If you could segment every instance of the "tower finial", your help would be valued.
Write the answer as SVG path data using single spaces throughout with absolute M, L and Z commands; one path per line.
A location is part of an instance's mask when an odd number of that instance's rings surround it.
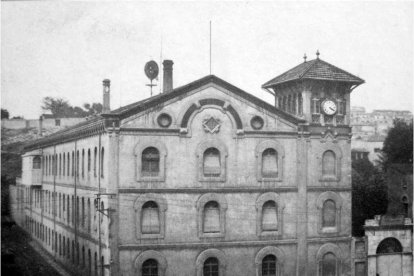
M 304 61 L 305 64 L 307 61 L 307 57 L 306 52 L 303 57 Z
M 318 49 L 316 53 L 317 59 L 319 59 L 319 58 L 320 53 Z

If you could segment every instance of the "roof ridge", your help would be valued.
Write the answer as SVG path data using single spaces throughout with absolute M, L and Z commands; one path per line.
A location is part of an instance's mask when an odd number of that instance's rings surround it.
M 357 76 L 342 69 L 336 66 L 321 59 L 318 59 L 322 62 L 330 66 L 331 66 L 340 71 L 343 73 L 345 73 L 352 76 L 353 77 L 359 79 L 363 82 L 365 82 L 364 80 Z
M 312 67 L 316 64 L 317 60 L 320 60 L 318 59 L 314 59 L 316 60 L 312 60 L 305 63 L 309 63 L 312 62 L 312 63 L 300 76 L 299 74 L 299 79 L 301 79 Z

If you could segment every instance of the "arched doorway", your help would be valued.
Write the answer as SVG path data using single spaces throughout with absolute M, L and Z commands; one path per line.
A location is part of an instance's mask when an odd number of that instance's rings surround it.
M 378 246 L 376 251 L 377 255 L 377 274 L 383 276 L 397 276 L 402 275 L 402 246 L 400 242 L 395 238 L 390 237 L 383 240 L 381 242 Z

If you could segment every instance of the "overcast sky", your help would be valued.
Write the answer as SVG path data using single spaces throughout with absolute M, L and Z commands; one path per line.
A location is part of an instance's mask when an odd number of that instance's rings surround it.
M 364 79 L 366 83 L 354 90 L 351 97 L 351 105 L 364 106 L 368 109 L 396 109 L 413 110 L 413 2 L 275 2 L 56 2 L 5 2 L 1 1 L 1 57 L 1 107 L 9 110 L 12 116 L 22 115 L 26 118 L 37 118 L 42 112 L 40 107 L 42 98 L 48 96 L 65 98 L 73 105 L 102 101 L 102 80 L 108 77 L 111 81 L 111 108 L 116 108 L 150 96 L 148 81 L 143 70 L 145 63 L 152 59 L 159 63 L 162 43 L 162 57 L 174 60 L 174 87 L 180 86 L 209 74 L 209 21 L 212 20 L 212 73 L 236 86 L 269 102 L 273 102 L 272 97 L 260 88 L 263 83 L 304 61 L 302 57 L 305 52 L 309 60 L 315 58 L 315 53 L 318 48 L 322 59 Z M 159 94 L 159 86 L 154 90 Z

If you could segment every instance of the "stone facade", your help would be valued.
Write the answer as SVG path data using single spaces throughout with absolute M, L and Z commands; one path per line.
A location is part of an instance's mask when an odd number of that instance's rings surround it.
M 27 146 L 23 161 L 23 176 L 15 190 L 17 210 L 13 210 L 15 220 L 37 239 L 60 263 L 78 275 L 151 275 L 194 275 L 349 275 L 352 269 L 351 246 L 351 155 L 349 117 L 350 89 L 364 81 L 355 77 L 349 81 L 325 82 L 318 80 L 292 80 L 279 91 L 277 82 L 270 86 L 274 93 L 291 93 L 289 108 L 276 108 L 214 76 L 208 76 L 187 85 L 102 115 L 98 118 L 37 141 Z M 339 98 L 346 104 L 340 115 L 331 117 L 310 109 L 316 96 L 319 100 Z M 69 249 L 60 242 L 61 238 L 69 243 Z M 319 61 L 308 62 L 318 65 Z

